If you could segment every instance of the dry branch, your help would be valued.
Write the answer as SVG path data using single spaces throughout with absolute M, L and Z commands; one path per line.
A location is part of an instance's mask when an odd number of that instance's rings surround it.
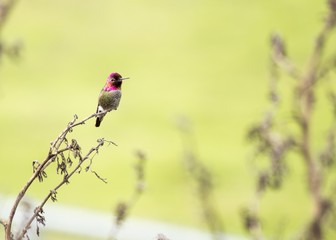
M 315 153 L 312 144 L 313 137 L 312 130 L 314 126 L 312 122 L 312 118 L 314 110 L 317 87 L 316 83 L 321 81 L 327 73 L 336 67 L 335 54 L 326 62 L 323 61 L 323 55 L 327 41 L 336 23 L 336 0 L 328 0 L 329 12 L 314 43 L 310 57 L 306 68 L 300 72 L 288 57 L 283 39 L 277 34 L 272 35 L 271 56 L 271 102 L 273 107 L 262 121 L 251 128 L 249 132 L 249 139 L 256 143 L 256 156 L 262 154 L 268 156 L 270 168 L 259 171 L 257 178 L 256 196 L 257 202 L 260 202 L 261 194 L 268 187 L 275 189 L 272 180 L 277 177 L 279 172 L 273 170 L 275 165 L 281 168 L 285 158 L 285 153 L 291 151 L 294 153 L 298 153 L 306 170 L 306 182 L 314 210 L 314 211 L 307 225 L 303 238 L 310 240 L 321 240 L 325 238 L 324 229 L 325 231 L 326 218 L 333 209 L 334 203 L 333 195 L 323 190 L 325 174 L 324 168 L 328 168 L 334 161 L 335 147 L 335 143 L 334 138 L 335 134 L 336 118 L 334 113 L 334 121 L 329 128 L 329 134 L 323 151 L 320 155 Z M 300 132 L 295 134 L 289 135 L 282 132 L 273 124 L 276 120 L 277 102 L 279 98 L 276 88 L 278 81 L 278 69 L 286 73 L 296 79 L 296 85 L 292 91 L 295 97 L 291 107 L 294 114 L 295 122 Z M 245 222 L 251 223 L 246 219 L 253 219 L 253 224 L 245 224 L 247 229 L 251 232 L 255 239 L 260 239 L 261 233 L 259 214 L 258 212 L 259 208 L 257 203 L 245 215 Z M 332 108 L 336 113 L 335 94 L 331 93 L 330 95 Z M 281 183 L 284 175 L 280 175 L 280 181 Z M 258 230 L 258 234 L 255 234 L 255 230 Z
M 98 139 L 98 144 L 87 152 L 86 155 L 82 155 L 80 146 L 75 138 L 68 142 L 67 137 L 68 133 L 72 132 L 75 127 L 85 124 L 86 121 L 99 115 L 106 113 L 104 112 L 97 114 L 99 113 L 92 114 L 82 120 L 77 122 L 78 118 L 76 114 L 66 127 L 53 142 L 52 142 L 46 157 L 42 163 L 38 163 L 37 161 L 33 161 L 33 174 L 19 193 L 10 211 L 8 220 L 3 220 L 0 222 L 4 225 L 5 229 L 6 240 L 11 240 L 13 237 L 12 228 L 12 224 L 15 214 L 20 203 L 32 183 L 37 179 L 41 182 L 43 179 L 47 177 L 45 170 L 52 162 L 57 162 L 57 171 L 64 175 L 61 182 L 50 191 L 39 206 L 35 210 L 33 214 L 29 219 L 25 226 L 21 231 L 17 238 L 18 239 L 23 239 L 35 218 L 38 223 L 45 224 L 45 220 L 43 216 L 43 207 L 49 199 L 56 200 L 57 190 L 65 184 L 69 183 L 69 179 L 73 176 L 74 173 L 79 172 L 83 163 L 87 160 L 90 159 L 89 169 L 91 165 L 92 159 L 99 150 L 99 148 L 103 146 L 105 142 L 116 145 L 115 143 L 102 139 Z M 69 169 L 73 163 L 70 157 L 66 159 L 64 155 L 65 152 L 73 152 L 73 158 L 78 159 L 77 165 L 69 173 Z M 100 175 L 94 172 L 96 176 Z M 38 229 L 36 233 L 39 233 Z

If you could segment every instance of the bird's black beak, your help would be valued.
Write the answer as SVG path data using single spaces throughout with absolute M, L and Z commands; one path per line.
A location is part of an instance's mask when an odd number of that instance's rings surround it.
M 118 79 L 121 80 L 119 81 L 125 80 L 130 78 L 128 77 L 123 77 Z

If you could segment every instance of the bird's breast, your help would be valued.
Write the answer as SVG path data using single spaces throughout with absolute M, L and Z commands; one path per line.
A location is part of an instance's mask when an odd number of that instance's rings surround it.
M 120 101 L 121 95 L 121 91 L 119 90 L 114 90 L 112 91 L 103 91 L 99 99 L 99 104 L 102 108 L 106 110 L 113 109 L 117 109 L 118 106 Z

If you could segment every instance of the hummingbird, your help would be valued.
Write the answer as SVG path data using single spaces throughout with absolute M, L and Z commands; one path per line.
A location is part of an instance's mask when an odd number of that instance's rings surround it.
M 128 79 L 128 77 L 124 78 L 118 73 L 116 72 L 112 72 L 108 77 L 105 85 L 101 91 L 99 95 L 97 108 L 96 113 L 100 113 L 105 112 L 105 113 L 102 114 L 97 116 L 95 126 L 99 127 L 103 119 L 106 114 L 105 110 L 106 111 L 117 110 L 122 95 L 121 90 L 122 81 L 126 79 Z

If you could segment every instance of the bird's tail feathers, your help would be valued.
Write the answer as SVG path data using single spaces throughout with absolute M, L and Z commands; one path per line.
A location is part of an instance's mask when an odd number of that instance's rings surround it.
M 96 119 L 95 127 L 99 127 L 101 122 L 102 118 L 98 117 Z

